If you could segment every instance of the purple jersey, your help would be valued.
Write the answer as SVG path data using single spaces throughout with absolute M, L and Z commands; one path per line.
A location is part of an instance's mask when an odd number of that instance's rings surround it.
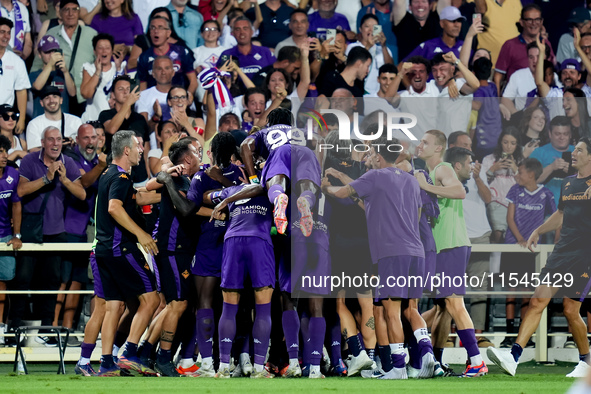
M 437 251 L 436 246 L 432 231 L 431 222 L 439 216 L 439 209 L 437 196 L 421 189 L 422 210 L 419 225 L 420 236 L 425 252 L 432 251 Z M 426 179 L 429 184 L 434 185 L 426 170 L 414 170 L 424 174 Z
M 6 166 L 0 179 L 0 218 L 4 219 L 0 221 L 0 238 L 3 238 L 12 235 L 11 218 L 12 217 L 11 204 L 21 201 L 17 193 L 17 188 L 19 181 L 19 174 L 17 170 L 12 167 Z
M 197 247 L 198 251 L 213 249 L 221 246 L 221 241 L 227 228 L 227 222 L 216 220 L 210 222 L 208 217 L 201 221 L 201 235 Z M 215 190 L 223 188 L 222 184 L 214 180 L 207 175 L 203 169 L 194 175 L 187 196 L 188 200 L 193 202 L 200 207 L 203 203 L 203 197 L 204 193 L 210 190 Z M 239 178 L 243 175 L 238 166 L 232 164 L 227 168 L 222 170 L 224 176 L 236 185 L 241 183 Z
M 478 114 L 478 118 L 476 126 L 476 141 L 478 147 L 485 148 L 494 147 L 497 143 L 498 138 L 501 132 L 501 115 L 499 111 L 499 105 L 496 85 L 489 82 L 487 86 L 480 86 L 474 93 L 474 101 L 481 102 L 481 107 Z
M 420 238 L 418 213 L 422 203 L 418 181 L 411 175 L 397 168 L 389 167 L 384 169 L 371 170 L 350 184 L 356 192 L 365 202 L 370 249 L 373 262 L 377 263 L 380 259 L 393 256 L 415 256 L 424 258 L 424 249 Z
M 410 58 L 414 56 L 421 56 L 429 60 L 433 59 L 434 56 L 438 53 L 444 54 L 448 52 L 453 52 L 459 59 L 461 48 L 463 44 L 463 40 L 457 40 L 453 47 L 450 47 L 439 37 L 432 39 L 426 41 L 422 43 L 411 52 L 403 61 L 406 62 Z
M 288 143 L 299 145 L 305 145 L 305 137 L 303 131 L 288 125 L 276 125 L 263 129 L 247 137 L 255 139 L 255 154 L 264 158 L 267 159 L 273 150 Z
M 527 240 L 535 229 L 544 223 L 545 216 L 553 214 L 556 210 L 556 206 L 553 194 L 549 189 L 541 185 L 533 192 L 528 191 L 525 187 L 515 184 L 511 188 L 507 194 L 507 200 L 511 203 L 515 205 L 514 221 L 522 237 Z M 516 244 L 517 240 L 509 228 L 506 233 L 505 244 Z
M 239 200 L 229 204 L 230 218 L 230 222 L 224 240 L 233 237 L 257 237 L 267 241 L 271 246 L 272 244 L 270 233 L 272 222 L 272 208 L 265 193 L 252 198 Z M 223 189 L 219 198 L 224 199 L 240 191 L 246 185 L 240 185 Z
M 225 55 L 238 59 L 242 71 L 251 79 L 262 69 L 274 63 L 276 59 L 268 48 L 260 46 L 252 45 L 249 53 L 245 55 L 239 51 L 238 46 L 235 46 L 222 52 L 221 57 Z
M 335 12 L 331 18 L 327 19 L 323 19 L 318 11 L 313 13 L 308 16 L 309 24 L 308 32 L 316 32 L 317 37 L 322 40 L 325 40 L 326 38 L 327 29 L 332 29 L 343 30 L 347 31 L 351 30 L 347 17 L 342 14 Z

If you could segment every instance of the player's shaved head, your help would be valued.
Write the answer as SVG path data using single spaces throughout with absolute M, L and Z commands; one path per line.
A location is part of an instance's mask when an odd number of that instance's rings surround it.
M 434 136 L 435 138 L 435 144 L 442 147 L 441 155 L 443 156 L 445 151 L 447 142 L 447 138 L 445 134 L 442 131 L 433 129 L 434 130 L 429 130 L 425 132 L 425 134 L 429 134 Z

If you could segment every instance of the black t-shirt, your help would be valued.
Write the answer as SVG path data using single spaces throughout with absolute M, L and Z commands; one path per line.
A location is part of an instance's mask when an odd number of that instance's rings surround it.
M 410 12 L 407 13 L 397 26 L 392 25 L 392 29 L 397 38 L 398 52 L 398 59 L 405 59 L 417 46 L 426 41 L 440 36 L 442 33 L 439 16 L 437 12 L 431 11 L 424 25 L 422 27 Z
M 348 85 L 340 73 L 335 71 L 332 73 L 328 73 L 323 83 L 318 86 L 318 93 L 323 94 L 327 97 L 331 97 L 335 90 L 342 88 L 349 90 L 353 95 L 355 97 L 364 97 L 364 89 L 360 87 L 358 83 L 356 83 L 352 86 Z
M 288 26 L 290 21 L 290 17 L 293 9 L 282 2 L 280 8 L 276 11 L 271 10 L 266 3 L 261 4 L 260 7 L 263 20 L 259 27 L 259 40 L 263 46 L 274 49 L 277 44 L 290 36 L 291 32 Z M 256 17 L 254 8 L 251 8 L 246 11 L 245 16 L 249 18 L 253 23 L 256 19 Z
M 142 219 L 138 211 L 135 199 L 136 191 L 133 187 L 133 183 L 130 175 L 117 165 L 111 164 L 103 173 L 99 180 L 98 192 L 96 206 L 96 255 L 101 257 L 120 256 L 125 254 L 125 249 L 132 247 L 136 247 L 137 238 L 131 233 L 123 227 L 118 224 L 108 211 L 109 201 L 113 199 L 122 201 L 124 210 L 136 223 L 141 224 Z
M 258 73 L 253 76 L 252 81 L 256 86 L 262 87 L 264 83 L 266 78 L 271 70 L 274 68 L 273 64 L 267 66 L 262 68 Z
M 150 129 L 144 117 L 133 110 L 128 118 L 124 120 L 118 130 L 130 130 L 134 131 L 137 137 L 141 137 L 143 140 L 143 144 L 149 142 L 150 134 Z M 148 176 L 143 155 L 140 155 L 140 162 L 138 166 L 133 167 L 132 172 L 132 180 L 135 182 L 142 182 L 146 180 Z M 103 111 L 99 115 L 99 121 L 104 124 L 107 121 L 111 120 L 117 114 L 117 110 L 115 108 Z M 113 136 L 109 133 L 105 133 L 106 140 L 105 141 L 105 145 L 107 154 L 111 153 L 111 142 Z
M 157 244 L 160 251 L 166 251 L 180 253 L 187 253 L 194 254 L 196 249 L 199 233 L 200 231 L 194 216 L 185 218 L 176 210 L 166 187 L 162 188 L 159 220 L 157 238 Z M 191 182 L 189 178 L 185 176 L 173 177 L 175 188 L 186 196 L 190 186 Z
M 554 249 L 554 253 L 573 255 L 585 255 L 591 253 L 591 200 L 584 196 L 585 191 L 591 186 L 591 176 L 584 178 L 578 178 L 575 176 L 571 176 L 564 179 L 562 183 L 560 197 L 558 204 L 558 209 L 563 211 L 563 221 L 559 240 Z

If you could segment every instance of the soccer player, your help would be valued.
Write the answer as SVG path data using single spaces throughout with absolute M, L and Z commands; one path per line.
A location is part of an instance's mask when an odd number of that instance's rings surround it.
M 155 366 L 156 371 L 165 376 L 177 377 L 181 376 L 173 364 L 171 350 L 179 319 L 187 308 L 191 287 L 190 272 L 197 245 L 198 233 L 198 228 L 193 217 L 184 217 L 180 211 L 175 208 L 171 195 L 181 193 L 187 194 L 191 183 L 190 178 L 199 170 L 200 160 L 198 148 L 192 138 L 185 138 L 171 145 L 169 157 L 174 166 L 158 174 L 157 181 L 166 186 L 161 198 L 157 242 L 158 248 L 161 252 L 156 257 L 160 281 L 161 290 L 166 299 L 168 311 L 163 318 L 160 341 L 160 347 Z
M 261 185 L 240 185 L 209 193 L 204 197 L 206 202 L 217 204 L 212 214 L 212 219 L 222 219 L 227 216 L 231 218 L 224 239 L 224 247 L 222 265 L 221 285 L 224 300 L 222 313 L 219 323 L 219 343 L 220 363 L 216 378 L 230 378 L 229 366 L 231 349 L 236 332 L 236 317 L 240 295 L 246 276 L 250 277 L 255 297 L 255 318 L 252 332 L 254 345 L 254 371 L 250 378 L 270 378 L 274 376 L 264 368 L 265 357 L 268 349 L 271 329 L 271 299 L 275 282 L 275 261 L 270 233 L 271 229 L 271 208 Z M 222 210 L 227 206 L 229 210 L 229 216 L 223 214 Z
M 371 149 L 371 155 L 368 159 L 374 168 L 347 185 L 339 188 L 327 187 L 326 191 L 338 198 L 347 198 L 357 195 L 364 200 L 369 234 L 370 250 L 373 263 L 377 265 L 380 281 L 375 298 L 383 304 L 393 362 L 393 368 L 383 375 L 380 379 L 408 379 L 405 365 L 404 338 L 401 316 L 403 299 L 418 298 L 422 295 L 422 286 L 410 286 L 409 281 L 411 275 L 421 275 L 424 267 L 424 251 L 419 232 L 419 216 L 422 205 L 419 185 L 411 175 L 395 166 L 400 151 L 392 151 L 384 147 L 399 142 L 395 139 L 389 141 L 384 137 L 377 140 Z M 420 333 L 419 343 L 424 345 L 427 340 L 429 346 L 424 347 L 422 364 L 425 371 L 421 371 L 420 377 L 432 377 L 434 360 L 426 327 L 423 321 L 424 329 Z M 392 278 L 397 281 L 404 279 L 405 285 L 393 286 L 387 281 Z M 414 317 L 421 318 L 417 311 Z
M 96 257 L 106 302 L 106 311 L 102 326 L 102 355 L 99 376 L 119 376 L 121 368 L 134 370 L 144 374 L 155 375 L 154 371 L 141 363 L 137 354 L 137 344 L 160 302 L 156 289 L 156 281 L 146 260 L 135 243 L 140 243 L 145 252 L 151 255 L 158 254 L 157 244 L 138 224 L 136 205 L 146 205 L 159 202 L 159 197 L 154 194 L 136 193 L 130 175 L 132 167 L 139 164 L 142 148 L 132 130 L 122 130 L 114 134 L 112 142 L 112 163 L 100 178 L 96 209 L 97 226 L 96 231 Z M 139 298 L 139 307 L 133 319 L 126 345 L 126 350 L 116 365 L 112 352 L 115 333 L 123 309 L 124 301 L 128 298 Z
M 463 217 L 462 201 L 466 193 L 464 187 L 458 179 L 450 164 L 442 161 L 446 145 L 446 137 L 444 133 L 438 130 L 428 130 L 422 138 L 418 148 L 418 157 L 424 160 L 434 185 L 428 183 L 423 173 L 416 172 L 415 176 L 419 182 L 421 189 L 439 196 L 439 202 L 440 214 L 433 229 L 433 233 L 438 253 L 436 263 L 436 274 L 446 275 L 452 278 L 451 286 L 438 288 L 437 301 L 437 310 L 432 331 L 432 335 L 436 340 L 434 348 L 436 360 L 440 365 L 444 344 L 437 342 L 441 339 L 437 336 L 440 330 L 449 330 L 441 323 L 443 314 L 447 311 L 456 322 L 458 329 L 458 335 L 467 351 L 470 361 L 463 375 L 467 377 L 476 377 L 489 372 L 480 354 L 471 317 L 466 310 L 463 296 L 466 292 L 464 282 L 459 286 L 453 286 L 453 277 L 464 277 L 470 253 L 470 244 L 467 233 L 465 221 Z
M 274 206 L 274 221 L 278 234 L 285 234 L 288 227 L 289 198 L 286 193 L 291 189 L 293 194 L 298 196 L 297 205 L 300 216 L 300 229 L 305 236 L 310 236 L 313 229 L 313 220 L 311 212 L 316 202 L 316 197 L 320 190 L 320 166 L 314 152 L 307 148 L 302 131 L 292 127 L 293 121 L 291 111 L 279 107 L 268 114 L 268 128 L 256 132 L 244 140 L 241 146 L 241 154 L 250 182 L 258 183 L 258 179 L 254 166 L 254 158 L 260 156 L 266 160 L 261 176 L 261 183 L 266 187 L 268 199 Z M 290 361 L 285 376 L 301 376 L 301 371 L 298 360 L 300 322 L 291 295 L 291 268 L 289 253 L 280 257 L 278 277 L 280 288 L 283 294 L 283 311 L 282 323 Z M 298 183 L 290 182 L 293 177 Z M 279 249 L 287 251 L 288 247 Z
M 580 315 L 581 304 L 587 296 L 591 282 L 588 276 L 591 232 L 591 202 L 591 195 L 588 191 L 591 184 L 591 140 L 585 137 L 578 142 L 572 154 L 572 166 L 578 173 L 564 179 L 562 183 L 558 209 L 540 226 L 533 231 L 525 245 L 532 251 L 537 244 L 541 235 L 560 228 L 560 238 L 540 275 L 541 283 L 548 274 L 551 279 L 556 274 L 563 276 L 571 274 L 573 279 L 572 286 L 563 288 L 563 292 L 558 294 L 560 289 L 548 283 L 548 279 L 536 288 L 526 315 L 521 323 L 517 339 L 510 352 L 488 347 L 487 356 L 506 373 L 515 376 L 519 359 L 529 339 L 538 327 L 543 310 L 556 295 L 563 296 L 564 313 L 571 327 L 574 340 L 578 347 L 580 360 L 573 372 L 569 373 L 566 377 L 586 377 L 591 369 L 589 365 L 589 347 L 586 326 Z

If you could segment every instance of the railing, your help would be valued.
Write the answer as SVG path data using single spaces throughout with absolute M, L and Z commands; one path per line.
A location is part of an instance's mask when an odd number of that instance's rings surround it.
M 24 252 L 49 252 L 64 251 L 73 252 L 78 251 L 82 252 L 85 251 L 90 252 L 92 248 L 92 243 L 55 243 L 37 244 L 25 243 L 17 253 Z M 542 313 L 541 321 L 536 332 L 536 360 L 540 362 L 548 361 L 548 344 L 547 339 L 548 335 L 547 308 Z M 507 252 L 532 253 L 528 250 L 518 245 L 492 244 L 474 244 L 472 247 L 472 252 Z M 549 255 L 552 251 L 555 245 L 550 245 L 540 244 L 536 249 L 536 255 L 535 266 L 536 272 L 540 272 L 546 264 Z M 5 291 L 0 291 L 0 294 L 93 294 L 93 291 L 86 290 L 68 291 L 69 290 L 57 291 L 7 290 Z M 508 295 L 517 294 L 521 295 L 528 294 L 527 292 L 503 291 L 467 291 L 467 296 L 474 295 Z M 0 244 L 0 251 L 11 251 L 13 247 L 4 244 Z M 506 335 L 502 332 L 497 335 Z M 491 333 L 486 335 L 496 335 Z

